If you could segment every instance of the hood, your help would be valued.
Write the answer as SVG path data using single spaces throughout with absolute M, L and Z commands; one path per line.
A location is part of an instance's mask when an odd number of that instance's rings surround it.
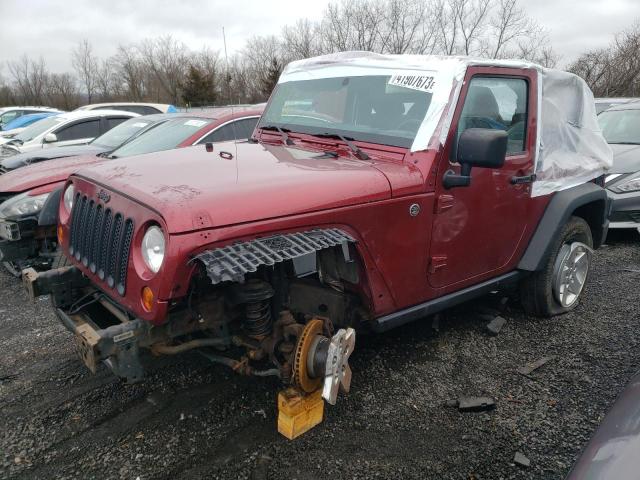
M 7 170 L 11 170 L 22 167 L 42 161 L 66 157 L 82 155 L 96 155 L 105 151 L 105 148 L 92 145 L 79 145 L 75 146 L 71 146 L 42 149 L 35 151 L 17 154 L 6 158 L 0 161 L 0 168 Z
M 50 184 L 57 183 L 65 180 L 80 167 L 105 161 L 103 158 L 94 156 L 79 156 L 59 159 L 27 166 L 14 171 L 10 171 L 0 176 L 0 192 L 7 192 L 20 193 Z
M 319 157 L 321 153 L 292 147 L 242 143 L 217 143 L 209 154 L 203 146 L 198 146 L 138 156 L 127 159 L 109 161 L 88 169 L 79 170 L 78 175 L 114 191 L 122 193 L 155 210 L 162 215 L 171 233 L 187 232 L 202 228 L 218 227 L 388 199 L 391 195 L 390 183 L 386 176 L 370 162 L 347 158 Z M 400 170 L 410 168 L 398 162 L 395 166 Z M 224 159 L 220 153 L 228 152 L 232 158 Z
M 611 147 L 614 154 L 614 159 L 612 168 L 607 172 L 610 174 L 619 174 L 632 173 L 640 170 L 640 145 L 630 145 L 610 144 Z

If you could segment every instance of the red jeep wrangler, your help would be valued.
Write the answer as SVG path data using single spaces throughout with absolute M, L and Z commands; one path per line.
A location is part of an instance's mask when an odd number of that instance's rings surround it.
M 612 155 L 597 127 L 592 94 L 580 78 L 526 63 L 415 56 L 387 56 L 345 53 L 291 63 L 282 75 L 251 140 L 156 153 L 132 162 L 111 161 L 79 171 L 68 179 L 59 207 L 58 239 L 73 266 L 45 272 L 25 271 L 24 280 L 33 295 L 50 294 L 59 319 L 76 337 L 83 360 L 94 372 L 99 361 L 107 364 L 115 374 L 132 382 L 142 377 L 141 349 L 165 355 L 197 348 L 210 359 L 246 375 L 275 376 L 304 393 L 321 391 L 325 399 L 334 404 L 340 386 L 347 391 L 350 380 L 348 361 L 358 329 L 382 332 L 519 281 L 525 310 L 535 315 L 554 316 L 575 308 L 587 279 L 592 251 L 600 246 L 607 231 L 608 197 L 599 183 Z

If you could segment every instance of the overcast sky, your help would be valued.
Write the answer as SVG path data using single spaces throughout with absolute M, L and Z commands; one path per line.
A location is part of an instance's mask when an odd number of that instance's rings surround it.
M 198 49 L 205 44 L 222 51 L 222 26 L 225 26 L 229 52 L 241 48 L 245 38 L 254 35 L 277 34 L 283 25 L 290 24 L 303 17 L 318 19 L 329 2 L 325 0 L 133 0 L 0 0 L 0 73 L 7 76 L 6 61 L 16 59 L 25 53 L 35 57 L 42 55 L 53 72 L 71 71 L 70 50 L 83 38 L 89 39 L 97 55 L 104 57 L 112 55 L 118 43 L 134 43 L 146 38 L 170 33 L 194 49 Z M 605 46 L 612 40 L 614 33 L 629 26 L 640 14 L 640 0 L 520 0 L 529 14 L 548 29 L 555 51 L 562 56 L 561 64 L 565 64 L 585 50 Z

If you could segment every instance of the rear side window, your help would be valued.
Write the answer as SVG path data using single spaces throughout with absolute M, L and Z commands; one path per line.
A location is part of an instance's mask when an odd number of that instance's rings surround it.
M 100 121 L 97 119 L 77 123 L 70 126 L 62 128 L 56 132 L 58 141 L 67 141 L 81 139 L 91 139 L 96 137 L 99 135 L 100 125 Z
M 241 119 L 225 125 L 213 131 L 197 143 L 199 144 L 212 142 L 212 143 L 235 140 L 248 139 L 252 134 L 259 118 L 248 118 L 244 119 Z
M 508 135 L 508 143 L 507 154 L 516 154 L 526 151 L 526 146 L 528 91 L 528 83 L 522 79 L 491 77 L 474 77 L 470 83 L 463 109 L 458 125 L 458 137 L 468 128 L 480 128 L 502 130 L 506 131 Z
M 111 117 L 106 119 L 107 123 L 107 130 L 109 130 L 118 125 L 128 120 L 129 120 L 129 118 L 123 117 Z

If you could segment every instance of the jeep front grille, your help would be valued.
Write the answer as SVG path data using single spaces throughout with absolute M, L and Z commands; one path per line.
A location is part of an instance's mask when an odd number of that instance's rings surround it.
M 133 220 L 124 216 L 77 192 L 71 214 L 69 254 L 95 274 L 111 288 L 115 288 L 120 295 L 124 296 L 126 288 L 126 280 L 134 228 Z

